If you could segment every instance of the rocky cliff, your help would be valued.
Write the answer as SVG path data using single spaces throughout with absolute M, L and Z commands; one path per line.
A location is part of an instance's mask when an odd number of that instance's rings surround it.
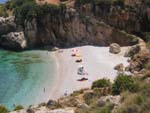
M 85 45 L 92 45 L 107 46 L 112 43 L 116 42 L 123 46 L 126 46 L 134 43 L 134 39 L 136 42 L 136 37 L 129 35 L 124 32 L 122 32 L 92 17 L 87 17 L 89 16 L 82 17 L 76 10 L 72 9 L 68 9 L 65 13 L 61 13 L 56 15 L 48 14 L 43 17 L 39 20 L 35 18 L 31 21 L 26 21 L 25 24 L 25 35 L 28 41 L 29 46 L 39 46 L 48 45 L 65 47 Z
M 18 27 L 16 30 L 16 24 L 22 26 L 26 41 L 26 47 L 32 48 L 35 47 L 52 46 L 65 47 L 85 45 L 90 45 L 107 46 L 112 43 L 118 43 L 122 46 L 126 46 L 134 44 L 138 42 L 138 40 L 136 36 L 128 34 L 125 32 L 132 33 L 139 33 L 142 31 L 148 31 L 149 29 L 148 22 L 149 24 L 149 7 L 148 3 L 144 3 L 140 0 L 136 0 L 136 3 L 129 1 L 131 0 L 126 0 L 123 4 L 118 2 L 114 3 L 102 0 L 96 2 L 95 1 L 91 2 L 81 3 L 74 2 L 74 8 L 63 8 L 63 10 L 61 6 L 50 6 L 45 5 L 45 7 L 34 5 L 36 4 L 26 4 L 26 10 L 21 11 L 17 10 L 19 12 L 16 16 L 15 23 L 11 24 L 10 28 L 10 24 L 0 24 L 0 36 L 8 34 L 10 32 L 18 31 Z M 18 23 L 19 18 L 23 23 Z M 120 30 L 122 29 L 126 31 L 126 32 Z M 3 43 L 3 40 L 0 42 Z M 0 44 L 2 46 L 4 44 Z M 20 32 L 20 27 L 19 30 Z
M 10 17 L 6 18 L 0 17 L 0 36 L 4 34 L 5 34 L 16 31 L 16 24 L 14 22 L 14 17 Z
M 94 0 L 91 2 L 90 0 L 89 2 L 84 4 L 78 3 L 76 3 L 76 7 L 81 13 L 82 14 L 92 16 L 94 16 L 99 19 L 112 26 L 116 28 L 122 29 L 130 33 L 140 34 L 142 31 L 147 32 L 150 30 L 149 23 L 150 25 L 150 1 L 148 0 L 117 0 L 113 2 L 112 1 L 112 0 Z

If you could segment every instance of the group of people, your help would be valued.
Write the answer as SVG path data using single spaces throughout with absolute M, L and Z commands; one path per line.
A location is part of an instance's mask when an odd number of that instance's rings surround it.
M 82 62 L 82 56 L 79 50 L 75 48 L 73 48 L 72 51 L 72 57 L 76 57 L 76 62 L 79 63 L 78 69 L 77 70 L 77 74 L 80 75 L 88 75 L 88 74 L 85 70 L 83 65 L 79 64 Z M 79 81 L 84 81 L 88 80 L 88 78 L 82 77 L 83 78 L 76 80 Z

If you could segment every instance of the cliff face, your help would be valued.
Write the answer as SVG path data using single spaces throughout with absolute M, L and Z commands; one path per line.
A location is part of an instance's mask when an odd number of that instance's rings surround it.
M 81 5 L 77 5 L 78 10 L 83 14 L 90 15 L 90 16 L 94 16 L 99 19 L 102 20 L 108 24 L 116 28 L 122 29 L 128 32 L 129 33 L 138 33 L 142 31 L 146 32 L 150 30 L 150 27 L 147 25 L 150 24 L 150 1 L 146 0 L 124 0 L 124 2 L 114 2 L 114 3 L 107 1 L 97 2 L 92 2 L 88 4 Z
M 17 17 L 16 15 L 16 20 L 18 20 L 18 17 L 22 16 L 21 20 L 23 20 L 22 23 L 23 31 L 25 35 L 26 43 L 29 48 L 37 47 L 41 46 L 41 47 L 49 45 L 50 46 L 69 47 L 71 46 L 90 45 L 107 46 L 112 43 L 117 43 L 122 46 L 126 46 L 137 43 L 137 37 L 128 34 L 117 29 L 122 29 L 130 33 L 135 33 L 143 31 L 149 31 L 150 14 L 149 7 L 148 3 L 144 3 L 139 0 L 129 1 L 131 0 L 125 0 L 125 4 L 114 4 L 101 0 L 104 2 L 93 2 L 94 0 L 91 2 L 79 5 L 76 2 L 74 7 L 61 10 L 61 7 L 51 6 L 50 7 L 46 5 L 43 8 L 42 5 L 37 6 L 37 4 L 26 4 L 23 9 L 21 15 L 19 13 Z M 6 35 L 10 32 L 14 32 L 18 31 L 16 24 L 12 21 L 12 28 L 7 24 L 0 24 L 0 36 Z M 23 18 L 32 17 L 33 18 L 27 19 Z M 26 10 L 30 10 L 23 14 Z M 3 40 L 1 40 L 0 43 L 3 43 Z M 73 3 L 71 6 L 73 6 L 74 2 Z
M 16 24 L 14 22 L 14 17 L 10 17 L 6 18 L 0 17 L 0 36 L 4 34 L 5 34 L 16 31 Z
M 80 14 L 73 9 L 70 9 L 63 13 L 51 14 L 49 14 L 45 15 L 42 19 L 38 19 L 34 18 L 31 22 L 27 21 L 25 23 L 25 35 L 27 39 L 29 46 L 32 47 L 47 45 L 57 46 L 64 47 L 76 46 L 85 45 L 92 45 L 107 46 L 112 43 L 116 42 L 123 46 L 126 46 L 131 44 L 135 37 L 134 37 L 109 26 L 104 23 L 99 21 L 95 18 L 87 16 L 82 17 Z

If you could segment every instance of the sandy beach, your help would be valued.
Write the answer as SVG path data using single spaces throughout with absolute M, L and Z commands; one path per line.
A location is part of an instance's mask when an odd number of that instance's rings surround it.
M 113 54 L 109 52 L 109 47 L 103 47 L 87 46 L 84 46 L 80 47 L 75 47 L 81 55 L 82 61 L 83 62 L 77 63 L 76 61 L 77 57 L 73 57 L 71 56 L 72 52 L 72 48 L 64 49 L 61 50 L 64 52 L 58 52 L 60 51 L 52 52 L 55 54 L 57 61 L 56 59 L 57 69 L 57 75 L 55 79 L 54 86 L 50 95 L 50 99 L 57 99 L 64 96 L 64 94 L 66 91 L 68 95 L 69 94 L 76 90 L 79 90 L 85 88 L 90 88 L 93 81 L 103 78 L 107 78 L 113 81 L 117 75 L 117 71 L 114 70 L 114 68 L 117 64 L 122 63 L 126 66 L 128 65 L 127 60 L 127 58 L 123 57 L 125 52 L 126 51 L 128 47 L 122 47 L 121 49 L 121 53 L 117 54 Z M 84 67 L 85 72 L 86 70 L 87 75 L 79 75 L 77 72 L 79 65 L 85 66 Z M 84 77 L 89 79 L 86 81 L 78 81 L 78 79 L 80 79 Z

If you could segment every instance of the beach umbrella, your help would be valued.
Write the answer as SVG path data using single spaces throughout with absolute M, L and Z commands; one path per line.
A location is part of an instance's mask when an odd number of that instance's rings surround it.
M 72 52 L 78 52 L 78 51 L 75 47 L 74 49 L 73 47 Z

